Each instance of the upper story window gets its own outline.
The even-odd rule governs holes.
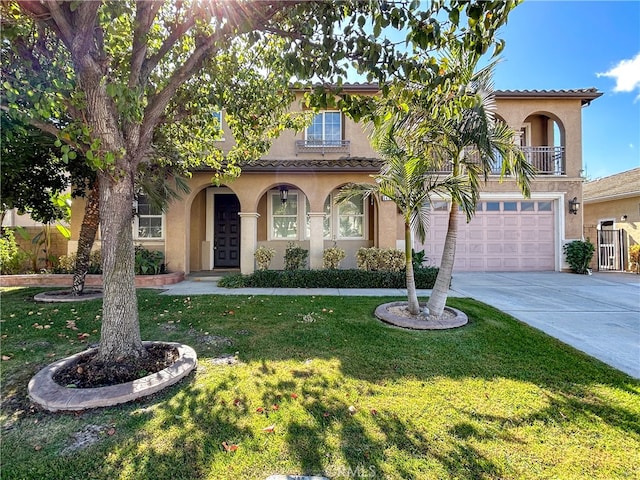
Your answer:
[[[315,115],[311,124],[306,130],[306,142],[309,144],[318,144],[328,146],[342,146],[342,113],[335,111],[325,111]]]
[[[143,195],[139,195],[136,204],[137,215],[135,217],[134,234],[135,238],[144,239],[160,239],[164,237],[163,232],[163,214],[160,209],[151,205],[147,197]]]
[[[218,124],[218,129],[219,133],[216,137],[215,141],[223,141],[225,140],[224,136],[224,132],[222,128],[223,124],[223,119],[222,110],[218,110],[218,111],[213,112],[213,117],[217,120]]]

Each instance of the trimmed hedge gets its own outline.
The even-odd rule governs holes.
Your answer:
[[[405,271],[396,272],[382,271],[346,270],[299,270],[287,271],[273,270],[257,271],[250,275],[233,275],[222,278],[218,283],[219,287],[232,288],[243,288],[247,287],[264,288],[406,288]],[[438,272],[438,268],[433,267],[419,268],[414,272],[416,288],[423,289],[433,289]]]

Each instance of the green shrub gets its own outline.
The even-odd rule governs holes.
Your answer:
[[[594,253],[595,249],[594,245],[588,239],[584,241],[576,240],[564,245],[563,249],[566,256],[566,260],[573,272],[580,274],[584,274],[588,272],[588,268]]]
[[[61,274],[71,274],[75,272],[75,267],[77,259],[77,253],[73,253],[69,255],[63,255],[58,258],[57,264],[54,268],[54,273]],[[90,258],[87,273],[92,274],[102,274],[101,255],[101,250],[95,250],[90,253]]]
[[[346,256],[345,250],[334,246],[334,247],[323,250],[323,268],[328,269],[337,269],[340,263]]]
[[[266,270],[268,269],[273,258],[275,254],[275,249],[267,247],[263,245],[258,248],[254,253],[254,257],[258,266],[258,270]]]
[[[22,273],[25,262],[30,256],[19,247],[15,239],[14,231],[10,229],[3,229],[2,234],[0,237],[0,274],[5,274],[12,275]]]
[[[303,268],[306,266],[306,262],[309,252],[305,249],[290,242],[287,246],[284,257],[285,263],[285,270],[292,271],[298,270]]]
[[[135,271],[136,275],[156,275],[164,272],[165,265],[164,264],[164,255],[162,251],[149,250],[142,246],[139,245],[135,247]]]
[[[629,247],[629,255],[630,263],[635,266],[635,271],[636,273],[640,273],[640,244],[636,244]]]
[[[405,271],[391,272],[358,270],[354,269],[348,270],[328,269],[326,270],[293,270],[277,271],[273,270],[257,271],[250,275],[233,275],[222,278],[218,283],[219,286],[227,288],[333,288],[406,288]],[[433,289],[439,269],[432,267],[418,269],[414,272],[417,289]]]
[[[369,271],[384,271],[397,272],[405,268],[405,255],[403,251],[395,249],[382,249],[375,247],[366,248],[362,246],[356,253],[357,267],[362,270]]]

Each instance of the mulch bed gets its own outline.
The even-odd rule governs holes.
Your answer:
[[[55,373],[53,380],[60,385],[73,388],[94,388],[115,385],[130,382],[162,370],[172,365],[179,357],[178,351],[175,347],[161,344],[156,344],[145,347],[148,355],[127,362],[109,363],[100,362],[96,360],[97,350],[81,356],[78,360]]]

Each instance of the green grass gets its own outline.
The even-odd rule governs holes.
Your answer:
[[[450,304],[468,313],[470,325],[452,331],[407,332],[382,325],[372,317],[374,308],[390,298],[222,296],[167,297],[152,291],[139,291],[140,320],[143,339],[187,342],[199,355],[198,371],[181,383],[147,399],[122,406],[85,412],[51,414],[31,408],[25,394],[28,380],[41,367],[99,340],[101,301],[72,304],[42,305],[30,301],[38,289],[23,289],[1,293],[2,354],[12,358],[2,362],[2,479],[263,479],[272,474],[325,474],[332,478],[475,479],[624,479],[640,477],[640,383],[484,304],[467,299],[451,299]],[[74,435],[89,424],[105,427],[96,444],[70,454],[62,454]],[[236,352],[241,363],[234,366],[213,365],[211,358]],[[226,452],[222,443],[239,446],[236,451]],[[90,333],[86,342],[78,341],[78,333]],[[233,343],[215,342],[215,336],[228,338]],[[262,431],[273,424],[274,432]]]

